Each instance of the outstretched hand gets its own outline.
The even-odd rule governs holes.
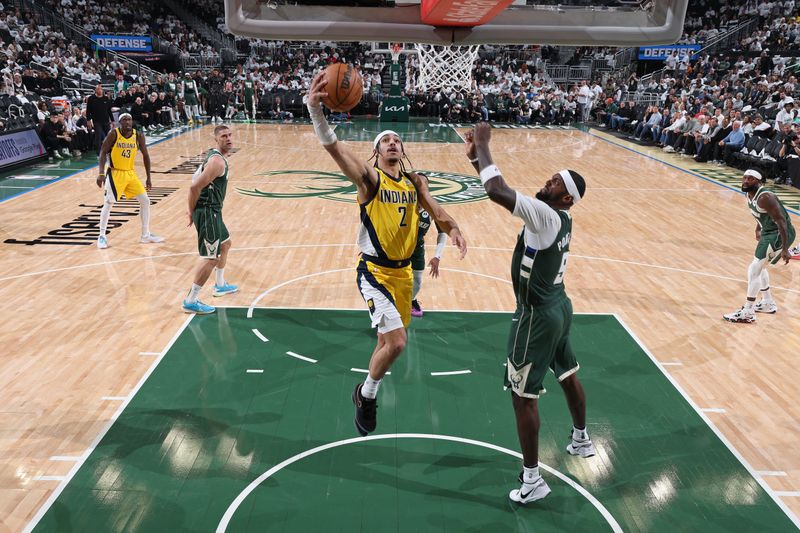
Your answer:
[[[428,266],[430,266],[430,276],[434,278],[438,278],[439,274],[439,268],[440,260],[438,257],[434,257],[429,261]]]
[[[481,122],[474,127],[473,142],[477,145],[488,145],[490,141],[491,137],[491,126],[485,122]]]
[[[465,152],[467,156],[471,161],[477,158],[477,151],[474,142],[474,135],[473,131],[467,131],[464,137],[465,143]]]
[[[467,245],[466,241],[458,229],[454,228],[449,235],[454,245],[459,249],[460,253],[459,259],[463,259],[467,252]]]
[[[327,79],[325,71],[320,71],[314,78],[309,89],[308,98],[308,104],[314,106],[319,105],[323,96],[327,96],[329,94],[324,90],[327,83]]]

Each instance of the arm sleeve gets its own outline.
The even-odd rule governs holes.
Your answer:
[[[539,249],[547,248],[553,243],[561,227],[561,219],[556,211],[543,202],[517,192],[513,215],[524,220],[526,232],[525,237],[526,245]]]

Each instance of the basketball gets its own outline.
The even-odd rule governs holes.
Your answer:
[[[328,95],[322,98],[322,100],[326,107],[333,111],[345,112],[349,111],[359,103],[361,99],[363,90],[363,81],[361,75],[352,65],[344,63],[335,63],[326,68],[325,73],[327,80],[326,90]]]

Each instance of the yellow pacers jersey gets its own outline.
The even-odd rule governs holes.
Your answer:
[[[116,127],[116,140],[111,150],[110,156],[111,158],[111,168],[118,170],[134,170],[134,164],[137,151],[137,133],[134,129],[130,138],[124,137],[120,129]]]
[[[358,238],[359,249],[372,261],[383,266],[399,267],[411,257],[416,246],[418,226],[417,191],[407,175],[402,172],[397,180],[393,178],[377,167],[378,177],[378,188],[372,199],[360,206],[361,225]]]

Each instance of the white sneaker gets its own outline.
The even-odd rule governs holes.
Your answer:
[[[567,445],[566,450],[570,455],[577,455],[583,458],[587,458],[596,455],[596,450],[591,440],[587,438],[586,440],[576,440],[574,439]]]
[[[738,310],[732,313],[727,314],[723,315],[724,320],[731,322],[738,323],[754,323],[756,320],[756,316],[752,311],[748,311],[743,307]]]
[[[551,491],[549,487],[540,475],[533,483],[528,483],[522,482],[521,488],[510,491],[509,498],[516,503],[523,504],[542,499],[548,495]]]
[[[105,249],[109,247],[108,241],[106,236],[101,236],[98,238],[97,245],[98,249]]]
[[[675,149],[670,145],[668,145],[663,148],[663,150],[664,152],[669,153],[674,153],[675,151]]]
[[[754,305],[753,310],[756,312],[770,314],[774,314],[778,311],[777,305],[773,302],[767,303],[762,300]]]
[[[158,236],[151,234],[146,234],[148,235],[143,235],[140,240],[140,243],[159,243],[164,242],[165,238],[160,236]]]

